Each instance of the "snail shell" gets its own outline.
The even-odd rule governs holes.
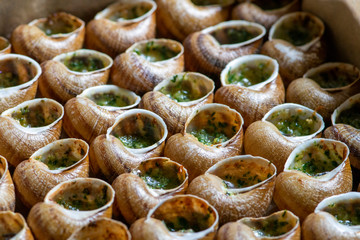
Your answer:
[[[142,99],[134,93],[125,89],[120,88],[114,85],[102,85],[89,88],[85,90],[75,98],[68,100],[64,107],[65,109],[64,120],[63,127],[68,136],[83,139],[90,143],[98,136],[102,134],[106,134],[107,129],[113,125],[117,116],[128,109],[136,107]],[[108,106],[111,105],[117,105],[117,102],[127,104],[124,106]]]
[[[326,239],[343,240],[347,239],[360,240],[360,226],[355,224],[348,226],[339,222],[336,218],[331,212],[332,210],[336,215],[336,207],[345,205],[344,209],[352,211],[358,209],[359,202],[360,198],[360,193],[356,192],[347,193],[329,197],[320,202],[313,213],[307,217],[303,224],[302,234],[305,239],[313,240],[314,239]],[[343,216],[340,211],[339,210],[339,215],[340,219]],[[346,209],[346,205],[348,208],[353,206],[353,209]]]
[[[183,54],[184,50],[182,45],[176,41],[168,39],[150,39],[135,43],[131,47],[127,49],[125,53],[119,55],[114,61],[114,66],[111,75],[112,82],[120,87],[131,90],[140,95],[152,90],[159,83],[165,79],[183,71],[184,69],[184,58]],[[162,49],[164,52],[160,52]]]
[[[155,87],[153,91],[147,93],[142,97],[142,101],[140,103],[140,107],[156,113],[163,118],[167,126],[170,136],[180,132],[183,130],[186,121],[192,112],[205,104],[213,102],[213,93],[215,86],[213,81],[204,75],[193,72],[187,72],[185,73],[180,73],[164,80]],[[188,93],[182,95],[178,93]]]
[[[129,231],[127,227],[123,223],[107,218],[100,218],[91,222],[75,231],[67,240],[94,240],[99,239],[120,240],[130,240],[131,236]]]
[[[125,219],[127,223],[131,224],[140,218],[144,217],[148,214],[149,210],[156,206],[160,201],[173,195],[185,193],[188,183],[188,177],[187,170],[181,165],[166,158],[158,157],[156,158],[151,158],[140,163],[139,167],[131,173],[126,173],[122,174],[116,178],[112,185],[115,191],[115,197],[116,205],[122,215]]]
[[[244,126],[248,127],[251,123],[262,119],[265,114],[274,106],[284,103],[285,99],[285,89],[281,78],[278,72],[279,66],[276,60],[263,55],[256,55],[254,54],[240,57],[230,62],[221,73],[221,81],[222,87],[215,92],[215,102],[225,104],[241,113],[244,119]],[[248,87],[244,86],[240,83],[233,82],[229,82],[230,76],[240,71],[245,65],[255,69],[259,66],[259,64],[265,64],[265,73],[267,78],[261,82]]]
[[[274,200],[279,209],[288,209],[298,216],[303,221],[307,215],[313,212],[318,203],[327,197],[338,194],[348,192],[352,189],[352,176],[350,164],[348,157],[349,153],[349,149],[344,143],[329,139],[323,139],[311,139],[297,146],[290,155],[284,167],[284,171],[277,176],[274,195]]]
[[[7,54],[11,52],[11,44],[8,39],[5,38],[0,36],[0,54]]]
[[[187,192],[191,194],[196,195],[206,200],[215,207],[219,214],[219,221],[220,225],[246,217],[259,217],[265,214],[271,202],[275,185],[276,171],[276,167],[272,163],[265,159],[260,157],[255,157],[248,155],[243,155],[225,159],[219,162],[210,168],[202,175],[194,179],[190,184]]]
[[[77,229],[85,226],[91,222],[102,217],[111,218],[112,212],[112,206],[114,199],[114,191],[110,185],[102,180],[91,178],[78,178],[62,182],[48,192],[43,202],[35,204],[30,211],[28,218],[29,225],[36,238],[40,240],[45,239],[67,239]]]
[[[268,29],[270,29],[273,24],[281,17],[286,14],[300,10],[300,0],[283,0],[277,1],[279,0],[272,1],[252,0],[250,1],[244,2],[240,4],[233,8],[232,13],[232,19],[241,19],[246,20],[252,22],[256,22],[262,25]]]
[[[21,214],[12,212],[10,211],[0,211],[0,235],[1,239],[18,240],[34,240],[33,236],[30,230],[27,225],[25,220]]]
[[[332,126],[326,129],[324,133],[325,138],[329,138],[343,142],[349,147],[350,153],[349,157],[351,165],[360,170],[360,130],[358,126],[350,125],[341,121],[339,118],[343,111],[346,115],[346,110],[349,111],[355,104],[360,105],[360,94],[356,94],[348,99],[337,108],[335,110],[331,118],[332,122]],[[356,109],[353,113],[355,116],[359,113]],[[353,119],[351,120],[359,121],[357,117],[357,120]]]
[[[262,121],[258,121],[250,125],[245,132],[244,143],[245,152],[252,155],[264,157],[272,162],[276,167],[279,173],[283,171],[284,165],[288,157],[295,147],[303,142],[312,138],[319,137],[325,125],[321,116],[314,111],[301,105],[289,103],[284,103],[273,108],[263,117]],[[296,128],[300,127],[304,132],[297,137]],[[277,127],[277,126],[284,131],[282,133]],[[287,127],[286,123],[291,125]]]
[[[157,3],[158,7],[157,12],[157,28],[158,34],[170,38],[174,38],[183,41],[188,35],[227,20],[229,15],[229,5],[233,4],[235,0],[229,0],[213,1],[209,4],[202,4],[202,1],[186,0],[158,0]]]
[[[64,104],[68,100],[83,92],[87,88],[104,84],[108,81],[111,66],[112,68],[113,60],[108,55],[92,50],[82,49],[72,52],[60,54],[52,59],[41,64],[43,72],[39,80],[39,89],[42,95],[42,96],[54,99]],[[97,69],[97,67],[92,70],[81,72],[76,70],[72,70],[72,63],[76,68],[77,61],[87,61],[91,64],[91,59],[95,59],[99,64]]]
[[[89,162],[88,153],[89,147],[87,143],[79,139],[62,139],[53,142],[38,150],[27,160],[20,163],[16,168],[13,176],[18,196],[24,205],[30,208],[37,203],[43,201],[47,193],[54,187],[60,183],[68,180],[80,177],[89,177]]]
[[[3,211],[15,211],[15,190],[13,182],[8,168],[8,164],[5,158],[1,156],[0,157],[0,212]]]
[[[48,16],[47,18],[43,18],[37,19],[25,25],[20,25],[12,32],[11,41],[12,45],[15,52],[21,54],[26,55],[34,59],[40,63],[44,61],[49,60],[62,53],[73,51],[81,48],[84,42],[85,28],[85,23],[80,19],[70,14],[63,12],[59,12]],[[46,34],[47,27],[50,32],[50,36]],[[55,31],[54,35],[51,31]]]
[[[155,38],[155,30],[156,24],[155,11],[157,7],[156,2],[149,0],[121,0],[109,6],[97,14],[94,19],[87,24],[86,29],[86,47],[103,52],[114,58],[135,43],[147,39]],[[134,8],[141,12],[141,16],[132,16],[129,14]]]
[[[162,154],[165,144],[165,140],[167,136],[167,130],[165,122],[156,114],[146,110],[140,109],[133,109],[125,112],[118,116],[113,126],[107,130],[107,134],[98,136],[92,143],[90,147],[90,157],[91,169],[94,174],[103,176],[111,182],[119,175],[133,170],[144,160],[153,157],[157,157]],[[131,146],[131,143],[136,144],[140,142],[135,140],[125,147],[124,143],[117,137],[123,138],[123,141],[127,142],[127,139],[142,137],[146,138],[147,135],[148,143],[141,146]]]
[[[131,226],[130,230],[133,240],[207,240],[214,239],[214,237],[218,227],[218,214],[215,208],[208,203],[207,201],[192,195],[177,195],[162,201],[149,212],[146,218],[139,219]]]
[[[3,112],[0,116],[0,154],[5,157],[12,166],[17,166],[20,162],[29,158],[35,151],[51,142],[59,139],[61,131],[62,121],[64,110],[61,104],[53,100],[44,98],[39,98],[27,101]],[[23,126],[20,124],[26,124]]]
[[[164,156],[169,158],[185,166],[189,173],[189,181],[202,174],[213,165],[223,159],[233,156],[241,154],[243,141],[243,120],[240,114],[234,110],[222,104],[207,104],[195,110],[188,119],[182,132],[171,136],[167,141],[164,152]],[[212,141],[211,134],[220,133],[224,136],[215,137]],[[205,133],[204,141],[201,142],[197,139],[202,138],[202,133]],[[206,135],[209,135],[209,141],[206,142],[207,138]]]
[[[336,108],[348,98],[360,91],[360,70],[353,65],[344,63],[327,63],[309,70],[303,77],[292,82],[287,89],[286,98],[287,101],[301,104],[315,110],[322,115],[326,122],[330,122],[331,115]],[[323,78],[323,82],[347,82],[348,84],[344,86],[337,86],[330,88],[327,86],[322,87],[313,79]],[[326,77],[322,77],[324,74]]]
[[[322,39],[325,27],[323,22],[318,18],[310,13],[302,12],[295,12],[282,16],[271,28],[269,34],[269,41],[265,43],[262,48],[261,53],[269,56],[277,60],[280,67],[279,72],[283,79],[286,87],[290,82],[302,76],[308,70],[319,65],[325,61],[326,55],[326,51],[324,43]],[[303,38],[298,37],[296,38],[289,33],[292,31],[297,31]]]
[[[0,90],[0,113],[21,103],[28,100],[34,99],[36,94],[38,83],[38,79],[42,71],[40,66],[37,62],[30,58],[22,55],[14,54],[0,54],[0,70],[1,78],[4,77],[5,81],[1,83]],[[5,75],[10,73],[10,78]],[[7,83],[6,80],[10,80]]]
[[[258,24],[245,21],[227,21],[191,34],[184,40],[185,58],[185,66],[186,70],[191,71],[200,72],[217,80],[219,77],[221,72],[229,62],[240,56],[257,53],[261,46],[266,30],[264,27]]]

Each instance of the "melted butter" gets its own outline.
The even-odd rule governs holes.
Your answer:
[[[62,21],[58,19],[55,20],[49,19],[45,22],[46,23],[40,24],[38,26],[45,34],[49,36],[57,34],[64,34],[72,32],[75,30],[76,30],[76,26],[68,22]]]
[[[107,92],[105,93],[96,93],[93,95],[92,95],[90,99],[94,101],[97,105],[102,106],[122,107],[124,107],[130,105],[130,100],[128,97],[122,96],[112,92]]]
[[[255,32],[256,31],[251,31],[249,30],[245,27],[227,27],[229,28],[220,29],[215,31],[211,34],[221,45],[226,44],[235,44],[244,42],[254,38],[260,34]]]
[[[68,148],[67,150],[63,152],[59,151],[60,152],[53,151],[49,153],[44,156],[39,156],[35,158],[35,159],[40,161],[46,164],[50,170],[56,170],[66,168],[76,163],[85,155],[85,151],[81,148],[81,157],[74,156],[71,148]]]
[[[11,72],[5,71],[0,71],[0,89],[5,88],[16,86],[20,84],[19,76],[18,75]]]
[[[342,111],[336,119],[336,123],[340,123],[347,124],[354,127],[355,128],[360,129],[360,102],[355,102],[350,108]]]
[[[202,214],[194,212],[190,214],[182,216],[172,217],[174,218],[170,219],[163,220],[164,223],[170,232],[199,232],[204,230],[208,228],[209,226],[209,220],[211,216],[211,211],[207,214]],[[211,210],[210,207],[209,210]]]
[[[151,41],[147,42],[145,47],[141,49],[139,48],[134,49],[134,52],[148,61],[153,62],[162,61],[167,60],[176,56],[179,54],[179,51],[174,51],[166,46],[157,44],[155,42]]]
[[[77,56],[75,55],[71,57],[66,59],[65,58],[64,64],[66,67],[72,71],[81,72],[89,72],[98,70],[104,68],[104,64],[101,59],[100,59],[96,57],[82,56]]]
[[[360,202],[357,198],[357,200],[352,200],[350,199],[349,201],[345,201],[331,204],[324,209],[323,211],[325,211],[331,214],[336,218],[338,222],[344,225],[349,226],[360,225]]]
[[[125,20],[129,20],[134,19],[140,17],[144,15],[151,10],[151,7],[144,5],[134,5],[136,6],[131,6],[123,8],[115,12],[111,15],[108,18],[113,21]]]
[[[290,231],[293,227],[287,220],[286,215],[286,211],[284,211],[284,213],[279,217],[274,217],[266,219],[261,221],[257,221],[255,225],[252,229],[256,237],[274,237],[282,235]]]
[[[11,114],[11,117],[19,122],[21,126],[26,127],[41,127],[46,126],[52,123],[58,119],[59,117],[58,113],[53,112],[46,113],[40,104],[36,106],[30,107],[27,106],[16,111]]]
[[[170,169],[168,168],[165,169],[160,166],[162,165],[157,165],[157,167],[147,169],[146,173],[140,174],[141,177],[150,188],[157,189],[166,189],[164,190],[176,188],[181,185],[182,181],[177,175],[178,171],[176,167]]]
[[[353,75],[352,75],[347,71],[342,70],[339,68],[332,68],[325,71],[322,71],[317,73],[310,76],[308,77],[318,83],[322,88],[338,88],[346,86],[350,84],[356,80],[357,76]]]

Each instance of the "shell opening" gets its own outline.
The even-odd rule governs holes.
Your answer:
[[[46,18],[38,20],[39,21],[34,22],[34,25],[40,29],[48,36],[50,36],[66,34],[70,33],[74,31],[82,26],[82,22],[78,21],[69,15],[65,13],[55,13],[50,15]]]
[[[259,0],[252,0],[251,2],[256,5],[262,9],[267,11],[272,10],[279,9],[285,7],[295,1],[293,0],[265,0],[267,1]]]
[[[334,202],[328,205],[324,208],[321,210],[329,213],[335,217],[339,223],[340,223],[347,226],[351,226],[360,225],[360,199],[358,198],[356,199],[350,199],[339,201]]]
[[[234,0],[191,0],[192,3],[197,6],[206,6],[217,5],[226,6],[230,5],[234,3]]]
[[[334,112],[335,116],[335,121],[333,121],[333,124],[338,124],[340,123],[349,125],[355,128],[360,129],[360,96],[359,94],[351,98],[346,102],[347,104],[343,103],[345,104],[340,108],[340,107]]]
[[[241,43],[246,42],[255,38],[256,38],[263,33],[263,30],[253,25],[237,25],[239,26],[233,25],[235,26],[225,26],[221,28],[217,28],[213,31],[209,32],[219,43],[221,45],[237,44]]]
[[[165,61],[176,57],[180,54],[181,54],[183,50],[180,44],[174,41],[174,42],[169,43],[169,42],[153,39],[154,40],[150,40],[138,43],[132,48],[131,47],[131,51],[148,61],[151,62],[156,62]]]
[[[154,4],[148,2],[142,1],[138,2],[136,2],[124,4],[117,5],[112,9],[104,16],[103,17],[108,19],[112,21],[119,22],[128,20],[132,20],[140,17],[144,15],[150,11],[154,6]]]
[[[167,190],[176,188],[182,185],[187,178],[187,172],[185,168],[181,165],[169,160],[165,158],[155,158],[157,159],[152,159],[142,162],[136,171],[137,175],[141,177],[150,188],[155,189],[160,189]]]
[[[0,53],[5,50],[10,46],[10,43],[6,38],[0,37]]]
[[[25,221],[21,215],[17,213],[15,213],[8,211],[2,211],[4,212],[0,212],[0,239],[4,239],[5,240],[10,239],[14,239],[24,228],[25,230]]]

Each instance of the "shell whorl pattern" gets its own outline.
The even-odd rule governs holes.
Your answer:
[[[34,240],[34,238],[25,220],[21,214],[12,212],[10,211],[0,211],[0,236],[4,239],[11,239],[18,240],[16,239],[27,240]],[[10,236],[9,238],[7,237]]]
[[[15,190],[12,178],[8,169],[8,165],[6,160],[4,157],[0,156],[0,211],[15,211]]]

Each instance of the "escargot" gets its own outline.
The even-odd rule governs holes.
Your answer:
[[[13,182],[8,168],[8,164],[5,158],[1,156],[0,157],[0,211],[14,211],[15,209],[15,190]]]
[[[7,39],[4,37],[0,36],[0,54],[7,54],[11,52],[11,44],[8,39]]]
[[[20,213],[16,213],[9,211],[0,211],[0,239],[8,239],[15,240],[19,239],[24,240],[34,240],[34,238],[25,220],[21,214]]]

